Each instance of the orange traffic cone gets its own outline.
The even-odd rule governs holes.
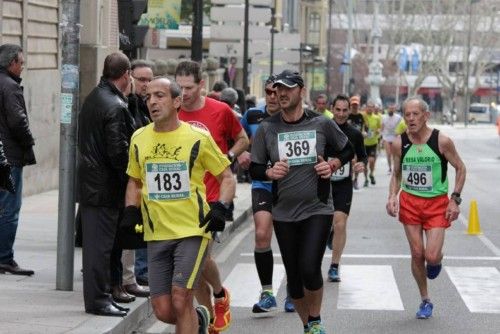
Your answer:
[[[467,234],[472,235],[477,235],[482,234],[482,232],[480,226],[477,204],[476,200],[472,200],[470,206]]]

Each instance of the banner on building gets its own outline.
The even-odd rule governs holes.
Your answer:
[[[325,70],[326,69],[317,67],[319,68],[313,67],[312,72],[308,72],[308,78],[310,85],[309,84],[311,91],[325,90],[326,88],[326,83],[325,85],[326,79]]]
[[[180,16],[181,12],[181,0],[171,0],[167,1],[161,0],[149,0],[147,13],[143,14],[140,21],[139,20],[139,25],[147,25],[151,28],[162,29],[179,29]]]

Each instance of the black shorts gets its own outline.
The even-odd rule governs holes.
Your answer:
[[[258,188],[254,189],[252,189],[252,206],[253,214],[260,211],[266,211],[270,213],[272,213],[272,193],[264,189]]]
[[[349,177],[341,181],[331,182],[332,196],[333,200],[334,210],[343,212],[349,216],[352,201],[353,193],[353,186],[352,181]]]
[[[376,157],[377,155],[377,144],[373,145],[371,145],[365,146],[366,153],[368,157]]]

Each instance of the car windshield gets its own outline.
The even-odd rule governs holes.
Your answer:
[[[471,106],[470,108],[470,112],[473,113],[487,113],[487,107],[479,106]]]

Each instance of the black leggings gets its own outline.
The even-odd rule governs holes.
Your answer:
[[[332,215],[315,215],[301,221],[295,222],[291,222],[273,221],[274,229],[287,275],[290,296],[294,299],[299,299],[304,297],[304,288],[311,291],[315,291],[319,289],[323,286],[323,281],[321,267],[328,237],[332,224]]]

